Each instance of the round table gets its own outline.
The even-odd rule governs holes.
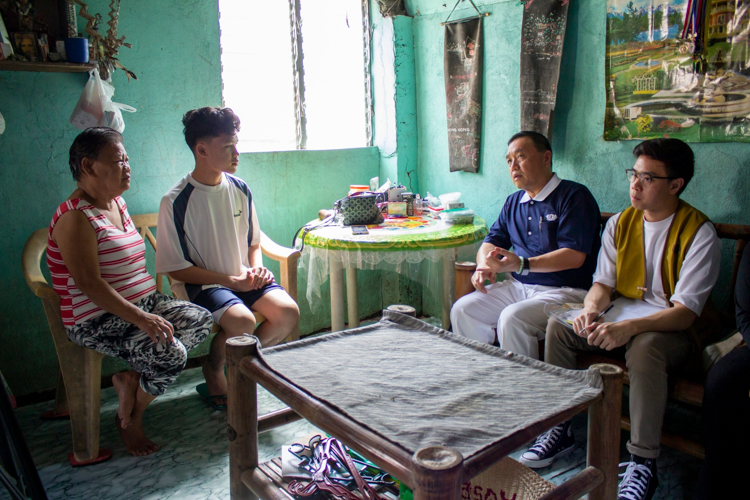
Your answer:
[[[472,224],[450,225],[441,220],[428,217],[410,217],[398,219],[387,219],[381,224],[368,226],[369,235],[354,235],[350,226],[336,225],[315,229],[305,236],[305,244],[300,261],[300,268],[307,276],[306,296],[312,310],[317,309],[321,297],[320,290],[323,283],[330,277],[332,331],[344,330],[344,269],[346,269],[346,281],[349,328],[359,327],[357,296],[357,269],[394,271],[407,276],[431,290],[439,290],[443,328],[449,327],[449,314],[453,299],[454,277],[454,265],[457,259],[474,259],[477,251],[488,231],[485,221],[476,216]]]

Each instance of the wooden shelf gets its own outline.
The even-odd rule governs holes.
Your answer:
[[[96,67],[95,63],[81,64],[62,62],[29,62],[2,60],[0,63],[0,71],[21,71],[44,72],[77,73],[87,72]]]

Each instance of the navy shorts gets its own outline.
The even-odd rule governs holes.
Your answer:
[[[243,292],[233,290],[223,287],[209,285],[205,286],[189,284],[185,283],[185,288],[188,294],[190,301],[206,309],[212,313],[214,320],[217,324],[224,312],[230,307],[236,304],[243,304],[250,309],[263,295],[273,290],[285,290],[274,281],[259,289]]]

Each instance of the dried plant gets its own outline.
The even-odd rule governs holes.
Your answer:
[[[395,17],[399,15],[407,15],[407,11],[403,4],[403,0],[377,0],[380,8],[381,15],[384,17]]]
[[[94,16],[89,13],[87,4],[80,0],[72,0],[76,3],[81,6],[79,13],[80,16],[87,20],[87,24],[84,30],[91,38],[97,53],[97,57],[99,64],[99,69],[101,77],[106,80],[114,69],[122,69],[127,74],[128,79],[133,78],[137,80],[136,75],[121,64],[117,58],[119,50],[121,46],[132,48],[131,44],[124,42],[125,36],[117,37],[117,31],[120,7],[120,0],[111,0],[109,6],[110,8],[107,34],[103,37],[98,30],[98,24],[101,19],[101,15]]]

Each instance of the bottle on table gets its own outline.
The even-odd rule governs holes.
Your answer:
[[[415,195],[413,212],[415,216],[422,216],[423,214],[423,202],[419,194]]]

